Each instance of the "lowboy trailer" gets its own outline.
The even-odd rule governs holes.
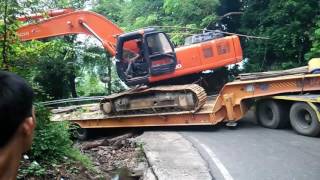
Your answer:
[[[320,115],[319,111],[320,105],[320,74],[298,74],[296,75],[291,75],[253,80],[246,80],[242,81],[238,80],[228,83],[223,87],[219,94],[213,96],[209,96],[206,102],[200,110],[196,112],[182,111],[183,112],[166,113],[136,114],[122,115],[109,117],[101,112],[98,104],[82,105],[79,112],[75,111],[67,114],[59,113],[53,116],[52,121],[68,120],[84,129],[95,128],[112,128],[135,127],[166,126],[186,126],[215,125],[223,122],[232,123],[241,120],[249,109],[253,106],[255,106],[258,122],[263,126],[269,128],[283,128],[291,124],[293,128],[297,133],[308,136],[318,136],[320,133]]]

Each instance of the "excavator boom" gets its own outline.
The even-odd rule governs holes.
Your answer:
[[[43,19],[44,15],[38,14],[27,17],[21,17],[17,20],[26,21],[30,19],[42,20],[39,22],[34,24],[30,24],[22,27],[18,29],[17,34],[20,40],[24,41],[40,39],[57,36],[76,34],[85,34],[93,36],[97,38],[102,44],[105,49],[114,57],[116,53],[116,49],[117,35],[123,34],[123,32],[120,28],[104,17],[96,13],[88,11],[82,11],[63,10],[59,11],[52,11],[47,14],[51,18]]]

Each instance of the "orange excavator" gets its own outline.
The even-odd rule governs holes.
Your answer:
[[[197,35],[190,39],[197,39],[186,46],[175,48],[166,33],[152,28],[141,29],[133,32],[125,33],[116,25],[101,15],[89,11],[66,9],[60,10],[52,10],[43,14],[35,14],[17,19],[27,23],[31,20],[37,20],[38,21],[21,27],[17,30],[17,34],[21,41],[25,41],[65,35],[78,34],[85,34],[93,36],[99,40],[107,52],[115,57],[115,62],[117,73],[121,80],[129,86],[135,86],[139,85],[139,88],[135,88],[116,94],[109,95],[101,101],[101,108],[104,113],[109,116],[117,115],[121,114],[165,112],[182,111],[180,110],[197,111],[206,101],[206,92],[201,86],[194,84],[177,85],[173,84],[162,86],[154,86],[154,84],[169,81],[176,78],[199,73],[203,71],[216,69],[231,64],[239,63],[242,59],[242,52],[239,37],[234,35],[223,37],[211,34],[207,35]]]

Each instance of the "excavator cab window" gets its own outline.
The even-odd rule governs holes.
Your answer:
[[[125,74],[128,79],[130,79],[147,75],[148,73],[148,67],[145,57],[144,59],[144,54],[142,44],[142,38],[138,38],[130,41],[125,42],[124,47],[127,47],[126,44],[132,43],[136,44],[136,48],[135,51],[134,51],[127,49],[124,48],[123,52],[122,59],[126,65]]]
[[[148,77],[153,76],[169,73],[174,71],[176,66],[176,62],[177,62],[173,46],[165,33],[152,30],[146,30],[144,34],[138,31],[124,34],[119,36],[117,44],[116,64],[117,70],[119,77],[129,85],[146,84],[148,83]]]
[[[146,50],[148,55],[147,59],[149,63],[151,76],[152,75],[159,75],[169,73],[174,71],[176,66],[176,62],[177,62],[173,47],[168,38],[166,34],[161,32],[153,32],[155,33],[150,33],[145,35],[145,40],[147,48]]]
[[[116,58],[117,62],[116,63],[117,72],[121,80],[125,81],[127,85],[145,84],[148,82],[149,70],[149,66],[144,54],[143,39],[143,35],[137,32],[133,32],[131,33],[127,33],[122,35],[118,37],[117,51]]]

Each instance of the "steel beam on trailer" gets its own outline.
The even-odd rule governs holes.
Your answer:
[[[77,124],[83,128],[107,128],[128,127],[134,127],[169,126],[186,126],[195,125],[193,126],[202,125],[214,125],[221,121],[219,119],[223,118],[223,115],[219,117],[219,115],[215,116],[209,113],[203,114],[191,114],[169,115],[153,116],[139,117],[123,118],[119,118],[111,119],[113,118],[103,119],[97,119],[75,120],[70,121]]]

